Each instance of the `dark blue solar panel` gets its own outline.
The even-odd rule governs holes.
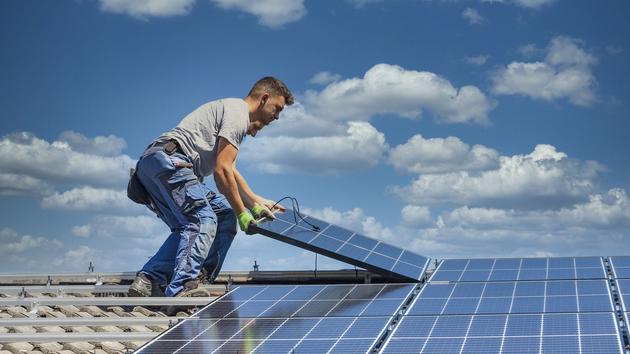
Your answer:
[[[308,216],[296,223],[292,209],[285,212],[276,214],[276,220],[263,222],[253,227],[253,231],[278,240],[363,268],[379,273],[401,277],[407,280],[416,281],[421,280],[429,263],[428,258],[376,240]],[[308,223],[315,225],[319,228],[315,230]]]
[[[481,259],[447,259],[442,261],[432,276],[431,281],[500,281],[533,280],[561,280],[584,279],[606,279],[606,273],[602,259],[598,257],[558,257],[556,258],[547,258]]]
[[[494,315],[440,316],[404,316],[382,347],[382,353],[433,353],[435,349],[450,353],[579,353],[574,349],[582,347],[582,352],[595,353],[623,353],[621,336],[617,327],[614,313],[610,313],[566,314],[528,314]],[[600,351],[596,350],[596,343],[601,344]],[[429,350],[428,343],[432,345]],[[441,343],[443,347],[437,348]]]
[[[528,315],[509,316],[507,323],[506,334],[508,336],[536,336],[540,335],[541,331],[542,321],[542,314]]]
[[[470,354],[493,353],[500,353],[502,342],[502,338],[498,337],[493,337],[489,338],[467,338],[462,349],[461,354]]]
[[[626,278],[630,278],[630,256],[617,256],[613,257],[609,257],[609,261],[613,269],[613,274],[615,278],[621,279]]]
[[[141,353],[171,353],[178,350],[182,353],[218,352],[235,353],[321,352],[344,352],[351,348],[353,352],[370,352],[414,289],[416,284],[370,284],[366,285],[262,286],[240,286],[198,312],[192,317],[180,323],[140,350]]]
[[[430,282],[425,285],[409,308],[407,315],[446,315],[483,313],[487,314],[496,313],[543,313],[580,312],[608,312],[613,311],[613,302],[605,280],[552,280],[548,281],[527,281],[492,283],[438,283]]]
[[[503,342],[502,353],[509,354],[535,354],[539,353],[540,347],[541,337],[506,337]]]
[[[621,279],[617,279],[616,282],[618,293],[619,293],[621,298],[622,306],[623,311],[630,312],[630,280]]]

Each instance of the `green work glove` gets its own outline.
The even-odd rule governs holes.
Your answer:
[[[273,213],[266,207],[265,207],[260,204],[256,203],[250,210],[251,210],[252,214],[257,221],[263,217],[265,217],[272,220],[276,218],[275,217]]]
[[[240,229],[245,232],[248,233],[248,229],[251,223],[257,224],[253,216],[247,211],[244,212],[240,213],[237,218],[238,218],[238,221]]]

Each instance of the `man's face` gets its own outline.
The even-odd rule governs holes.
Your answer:
[[[284,96],[272,96],[268,94],[263,94],[260,98],[258,107],[252,116],[253,118],[249,126],[247,133],[248,135],[255,136],[263,128],[279,118],[279,114],[285,108],[285,100]]]

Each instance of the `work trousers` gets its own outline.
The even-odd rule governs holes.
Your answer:
[[[153,282],[165,288],[164,292],[166,296],[173,296],[182,290],[185,282],[197,278],[203,267],[210,281],[214,280],[219,273],[236,232],[236,217],[225,197],[199,181],[191,168],[181,167],[183,163],[192,163],[188,157],[178,152],[169,155],[165,153],[161,147],[149,147],[137,163],[137,170],[138,177],[148,192],[154,204],[156,214],[171,228],[171,233],[157,252],[144,266],[140,272],[145,274]]]

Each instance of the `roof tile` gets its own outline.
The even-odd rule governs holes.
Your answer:
[[[110,353],[116,353],[116,354],[124,351],[126,347],[122,344],[117,342],[102,342],[101,341],[100,346],[105,352],[112,354]]]
[[[87,342],[71,342],[69,343],[64,343],[63,348],[69,350],[70,350],[75,353],[79,353],[93,350],[95,346]]]
[[[53,354],[58,352],[62,350],[63,346],[60,344],[56,342],[50,342],[46,343],[39,343],[35,345],[35,349],[36,348],[45,354]]]
[[[18,342],[16,343],[12,343],[4,344],[2,348],[2,349],[10,352],[15,354],[33,350],[34,346],[29,343],[25,342]]]

